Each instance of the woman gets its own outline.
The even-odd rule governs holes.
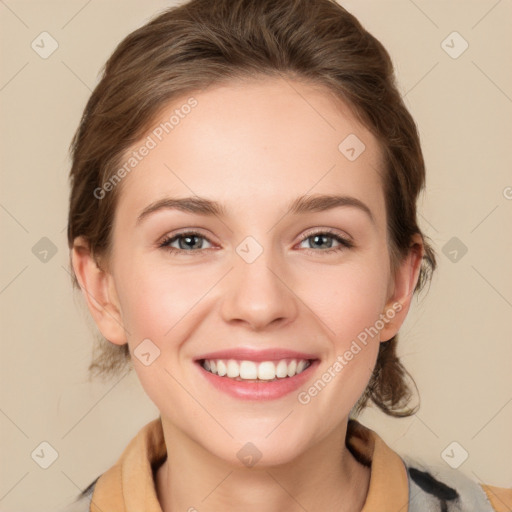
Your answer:
[[[392,64],[386,51],[348,12],[332,0],[194,0],[165,12],[128,36],[116,49],[88,103],[72,145],[73,158],[68,235],[75,284],[82,289],[90,311],[105,340],[102,353],[90,368],[111,374],[132,363],[144,389],[162,414],[139,432],[115,465],[103,474],[78,498],[77,510],[211,511],[224,510],[335,510],[346,511],[505,510],[512,491],[476,484],[458,472],[433,470],[393,452],[377,434],[354,419],[370,400],[387,414],[399,417],[414,414],[407,374],[396,356],[397,334],[406,317],[413,296],[428,280],[436,265],[434,252],[416,222],[416,202],[426,177],[417,130],[395,87]]]

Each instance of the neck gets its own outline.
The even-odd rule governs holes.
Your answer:
[[[335,510],[339,512],[361,512],[369,489],[370,468],[358,463],[345,445],[346,422],[320,442],[287,463],[270,466],[257,465],[251,468],[242,468],[233,465],[206,451],[181,432],[163,422],[167,451],[170,455],[158,469],[156,475],[156,490],[163,512],[190,511],[210,512],[229,509],[233,510],[277,512],[283,510],[294,512]]]

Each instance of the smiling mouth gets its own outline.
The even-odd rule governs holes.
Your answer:
[[[275,361],[261,361],[257,362],[248,360],[222,359],[202,359],[198,362],[204,370],[215,375],[229,379],[242,382],[272,382],[278,380],[290,378],[300,374],[310,366],[313,360],[307,359],[292,359],[288,358]]]

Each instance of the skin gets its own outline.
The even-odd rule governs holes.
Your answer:
[[[118,345],[129,343],[133,364],[144,390],[160,410],[169,459],[158,469],[155,483],[163,511],[198,510],[290,511],[361,510],[368,492],[369,469],[359,464],[344,445],[349,412],[366,387],[377,359],[379,343],[395,336],[406,317],[419,272],[423,248],[419,235],[411,241],[411,250],[393,276],[390,265],[380,149],[374,136],[355,119],[348,106],[324,89],[296,81],[268,78],[214,86],[194,95],[199,104],[123,180],[113,228],[113,249],[108,261],[98,268],[85,240],[78,237],[72,252],[73,266],[95,322],[105,338]],[[281,348],[315,353],[321,362],[305,386],[280,399],[260,402],[237,400],[213,388],[201,376],[193,359],[211,351],[236,347]],[[298,403],[297,393],[308,389],[349,347],[358,334],[399,302],[402,310],[306,405]],[[135,220],[146,206],[167,196],[180,197],[195,195],[222,202],[226,210],[225,218],[166,209],[150,214],[138,225]],[[374,221],[359,208],[344,206],[325,211],[295,215],[287,214],[287,205],[302,194],[335,194],[351,195],[369,206]],[[178,240],[172,244],[181,254],[157,246],[161,240],[188,229],[200,230],[203,237],[193,241],[195,254]],[[337,147],[350,134],[356,134],[367,148],[355,161],[349,161]],[[160,356],[147,367],[132,354],[141,341],[148,338],[161,350]],[[253,263],[247,263],[235,250],[248,235],[256,239],[264,251]],[[263,455],[255,466],[247,469],[236,456],[238,451],[250,440]],[[317,241],[307,237],[311,231],[321,233],[328,228],[354,241],[354,248],[345,248],[333,238]],[[154,125],[161,123],[190,96],[169,104]],[[327,253],[329,247],[342,250]]]

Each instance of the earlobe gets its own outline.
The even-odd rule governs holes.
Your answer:
[[[114,344],[121,345],[127,343],[126,332],[122,320],[121,311],[114,284],[112,275],[106,271],[100,268],[90,250],[89,243],[82,237],[77,237],[71,250],[71,258],[74,271],[90,312],[99,330],[106,339]]]
[[[397,334],[408,313],[421,268],[424,251],[423,239],[419,233],[413,236],[408,254],[400,263],[393,278],[391,285],[392,292],[390,294],[383,313],[388,320],[385,326],[381,331],[380,341],[387,341]]]

